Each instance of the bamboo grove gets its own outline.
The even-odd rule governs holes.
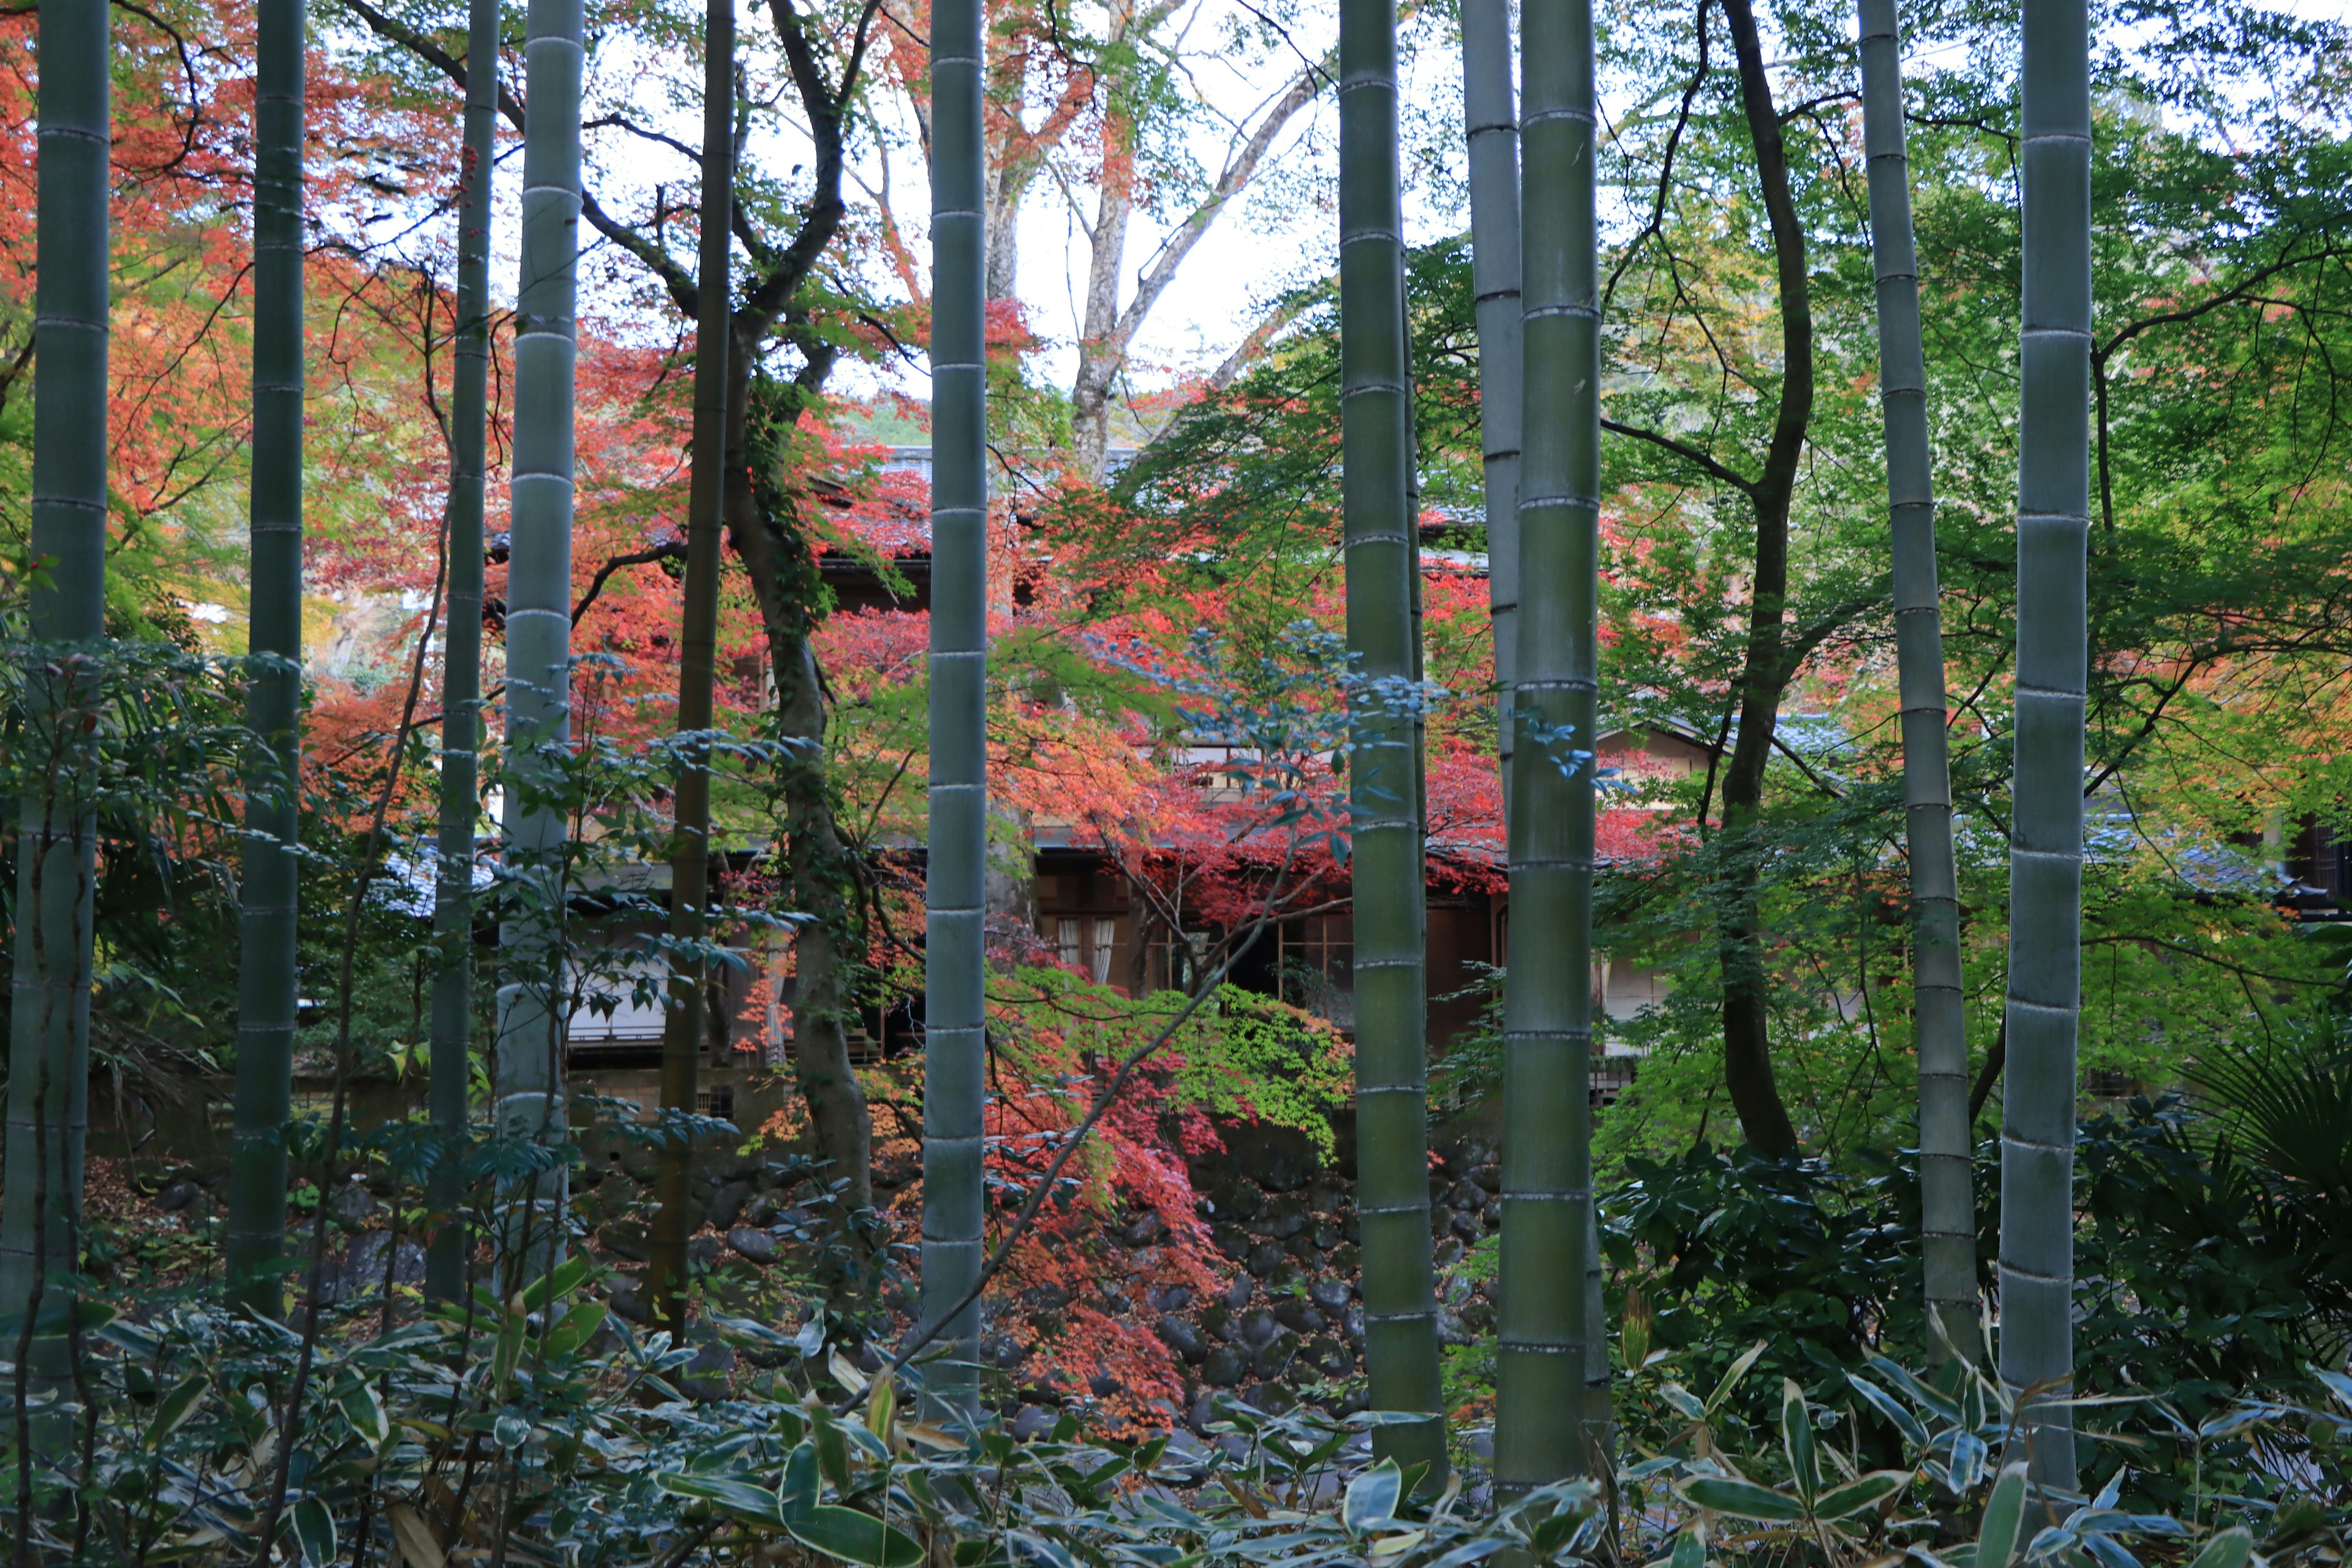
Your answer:
[[[146,1552],[177,1527],[102,1454],[103,1383],[188,1327],[258,1358],[235,1528],[181,1539],[188,1559],[441,1562],[573,1531],[578,1562],[1194,1562],[1332,1510],[1334,1561],[1872,1561],[1930,1490],[1934,1544],[2040,1563],[2183,1511],[2211,1568],[2302,1552],[2345,1521],[2327,1390],[2352,1403],[2342,1113],[2352,1113],[2346,436],[2345,29],[2182,2],[2157,37],[2083,0],[2001,13],[1698,0],[1672,17],[1601,0],[1041,10],[1006,0],[667,4],[44,0],[5,36],[22,221],[0,219],[0,407],[16,860],[0,1294],[16,1561],[89,1561],[117,1517]],[[1087,1531],[1160,1507],[1116,1552],[1034,1517],[968,1552],[898,1517],[980,1518],[1033,1458]],[[2187,1461],[2124,1459],[2106,1410],[2163,1382]],[[530,1454],[616,1487],[594,1527],[525,1484]],[[1045,206],[1071,235],[1068,334],[1034,283]],[[141,1373],[157,1454],[219,1399]],[[1240,339],[1196,364],[1153,335],[1190,299]],[[363,1461],[295,1457],[313,1405],[373,1445]],[[1215,103],[1196,66],[1231,55],[1252,102]],[[381,1482],[420,1453],[463,1481]]]

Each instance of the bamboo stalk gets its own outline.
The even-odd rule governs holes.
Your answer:
[[[1340,204],[1343,492],[1348,647],[1359,685],[1351,699],[1349,781],[1359,1171],[1366,1356],[1371,1408],[1424,1418],[1374,1427],[1375,1452],[1426,1468],[1422,1485],[1439,1486],[1446,1465],[1434,1303],[1427,1169],[1423,859],[1421,835],[1416,644],[1417,547],[1412,502],[1412,454],[1397,129],[1396,39],[1393,9],[1382,0],[1341,0],[1339,21]]]
[[[556,784],[549,751],[569,743],[576,264],[580,213],[580,109],[583,62],[582,0],[530,0],[525,52],[528,93],[517,314],[507,624],[506,749],[512,781],[506,789],[504,838],[522,901],[503,928],[494,1074],[499,1127],[509,1137],[540,1138],[562,1134],[563,854],[568,832],[565,813],[527,793]],[[562,1190],[560,1172],[539,1181],[530,1204],[509,1224],[501,1247],[511,1263],[534,1268],[516,1256],[527,1235],[551,1246]]]
[[[2084,729],[2087,669],[2088,395],[2091,313],[2089,42],[2086,0],[2026,0],[2022,14],[2021,152],[2022,267],[2016,693],[2007,1023],[2009,1049],[2002,1135],[2000,1372],[2009,1387],[2064,1395],[2072,1375],[2073,1164],[2077,1089]],[[2038,1406],[2021,1424],[2036,1482],[2072,1489],[2076,1477],[2071,1415],[2064,1407]]]
[[[1945,1330],[1942,1339],[1966,1354],[1975,1342],[1978,1302],[1967,1053],[1935,531],[1932,453],[1927,408],[1922,332],[1904,127],[1897,0],[1858,0],[1860,60],[1877,310],[1912,913],[1914,1002],[1918,1060],[1925,1303]],[[1942,1342],[1930,1342],[1931,1359],[1944,1360]]]
[[[929,824],[926,897],[926,1043],[921,1310],[923,1321],[950,1349],[928,1383],[935,1408],[971,1412],[976,1400],[979,1306],[971,1292],[982,1265],[984,1092],[983,889],[986,821],[987,494],[984,338],[986,231],[982,133],[982,10],[979,0],[940,0],[930,16],[933,284],[930,363],[933,381],[932,595],[929,634]]]
[[[1518,581],[1518,504],[1522,432],[1522,352],[1518,132],[1514,98],[1512,45],[1508,0],[1463,0],[1461,19],[1466,139],[1472,227],[1472,270],[1477,339],[1487,566],[1496,689],[1498,763],[1507,814],[1515,729],[1509,719],[1517,660]]]
[[[682,616],[677,723],[681,733],[709,731],[712,725],[722,495],[725,478],[731,314],[730,231],[733,180],[735,0],[709,0],[706,6],[704,107],[692,461]],[[671,865],[671,936],[679,945],[702,942],[709,932],[710,787],[707,746],[681,772],[675,793],[675,837]],[[652,1307],[677,1334],[684,1333],[688,1239],[695,1228],[691,1142],[681,1139],[665,1147],[657,1180],[659,1205],[653,1229]],[[695,1111],[708,965],[674,958],[668,1012],[665,1019],[661,1093],[665,1110]]]
[[[50,564],[27,588],[28,629],[37,641],[95,643],[103,634],[107,527],[110,87],[110,14],[106,0],[42,0],[39,16],[35,405],[30,501],[31,556]],[[0,1325],[19,1368],[18,1390],[68,1394],[71,1384],[68,1293],[43,1290],[47,1276],[73,1268],[81,1205],[88,1063],[94,830],[79,803],[29,790],[20,805],[4,1198],[0,1198]],[[32,736],[55,745],[58,726],[28,712]],[[58,707],[68,694],[36,678],[27,689]]]
[[[428,1207],[443,1218],[427,1247],[426,1294],[436,1300],[457,1300],[463,1292],[468,1232],[457,1215],[467,1197],[461,1162],[468,1127],[473,992],[472,879],[478,795],[488,380],[490,345],[488,274],[500,18],[499,0],[469,0],[451,421],[451,484],[447,510],[448,611],[444,656],[435,934],[441,953],[431,1000],[428,1099],[440,1149],[428,1180]]]
[[[285,1294],[281,1268],[289,1165],[282,1135],[289,1116],[296,1015],[302,602],[303,325],[302,143],[304,115],[304,7],[301,0],[262,0],[257,9],[255,116],[253,389],[250,509],[250,651],[257,662],[247,674],[247,722],[258,752],[247,763],[242,858],[238,1026],[225,1269],[229,1301],[261,1316],[282,1316]]]
[[[1595,233],[1593,53],[1591,0],[1529,0],[1523,12],[1522,203],[1526,442],[1519,505],[1520,604],[1510,858],[1511,949],[1507,968],[1504,1134],[1496,1473],[1498,1486],[1517,1490],[1582,1472],[1606,1418],[1605,1354],[1591,1288],[1597,1268],[1590,1157],[1594,794],[1591,752],[1596,737],[1600,342]]]

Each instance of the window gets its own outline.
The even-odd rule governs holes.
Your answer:
[[[1057,961],[1091,979],[1096,984],[1107,984],[1116,947],[1117,921],[1113,916],[1061,916],[1055,921],[1055,952]]]
[[[1354,1022],[1352,990],[1352,919],[1346,912],[1309,916],[1281,927],[1280,969],[1283,998],[1345,1029],[1351,1029]]]

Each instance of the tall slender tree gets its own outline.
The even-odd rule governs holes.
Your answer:
[[[473,985],[473,862],[478,805],[478,751],[481,731],[480,670],[488,393],[490,339],[488,275],[500,19],[499,0],[469,0],[456,310],[455,372],[450,404],[451,487],[446,509],[448,608],[444,656],[435,932],[441,954],[431,1002],[428,1090],[431,1118],[441,1142],[428,1185],[429,1207],[443,1218],[428,1247],[426,1289],[435,1300],[454,1300],[463,1294],[467,1233],[457,1216],[466,1199],[461,1158],[468,1123]]]
[[[1857,0],[1871,235],[1875,271],[1912,917],[1916,1036],[1919,1071],[1924,1298],[1952,1346],[1964,1351],[1974,1343],[1977,1296],[1968,1068],[1947,734],[1947,708],[1936,552],[1932,461],[1903,109],[1897,0]]]
[[[1498,763],[1507,812],[1515,731],[1509,720],[1517,656],[1518,580],[1518,493],[1521,464],[1522,380],[1518,142],[1508,0],[1464,0],[1460,14],[1472,226],[1472,268],[1479,354],[1478,369],[1490,609],[1497,691]]]
[[[926,1017],[922,1313],[929,1326],[969,1297],[982,1268],[984,1026],[983,951],[986,795],[987,512],[984,315],[986,228],[982,150],[982,10],[980,0],[939,0],[931,13],[930,54],[933,281],[930,361],[933,385],[932,580],[929,669],[929,766],[926,916]],[[976,1391],[978,1308],[974,1301],[939,1329],[950,1360],[932,1375],[933,1398],[942,1405],[968,1409]]]
[[[288,1172],[284,1131],[289,1113],[298,993],[297,955],[304,381],[302,155],[304,87],[304,0],[262,0],[257,8],[255,115],[253,391],[250,510],[250,629],[247,721],[255,749],[246,774],[237,1038],[231,1176],[224,1258],[229,1300],[256,1314],[276,1317],[283,1311],[282,1253]]]
[[[735,0],[708,0],[705,26],[705,68],[697,333],[689,506],[683,592],[677,724],[682,734],[707,731],[712,727],[722,503],[728,437],[729,354],[731,333],[730,239],[734,128]],[[710,784],[708,747],[698,748],[681,773],[674,795],[675,836],[671,861],[672,981],[665,1029],[661,1092],[664,1110],[695,1111],[708,966],[687,955],[706,940],[709,929]],[[684,1332],[688,1243],[697,1223],[691,1189],[692,1147],[682,1138],[665,1147],[659,1174],[652,1279],[655,1311],[676,1332]]]
[[[1581,1471],[1590,1424],[1606,1417],[1587,1393],[1601,1330],[1587,1281],[1594,1269],[1589,1106],[1597,658],[1600,322],[1596,262],[1593,41],[1591,0],[1529,0],[1523,12],[1522,213],[1527,447],[1519,498],[1521,611],[1515,707],[1521,731],[1514,750],[1515,806],[1509,826],[1511,938],[1506,981],[1506,1050],[1496,1475],[1499,1485],[1522,1489]]]
[[[552,779],[551,751],[569,742],[576,280],[580,213],[580,109],[583,64],[582,0],[530,0],[525,48],[528,89],[517,318],[507,632],[506,738],[510,782],[506,789],[504,836],[523,900],[503,931],[495,1075],[499,1125],[509,1136],[540,1137],[562,1127],[563,878],[559,868],[568,832],[565,815],[537,792]],[[510,1258],[553,1242],[561,1175],[551,1172],[509,1226],[505,1242]]]
[[[50,567],[27,591],[31,634],[43,642],[93,643],[103,635],[107,531],[110,91],[110,8],[105,0],[41,0],[39,24],[35,431],[30,498],[31,555]],[[56,789],[30,789],[20,803],[4,1198],[0,1200],[0,1325],[7,1355],[27,1377],[56,1390],[71,1377],[67,1324],[72,1298],[51,1279],[74,1268],[81,1206],[87,1098],[94,826],[66,775]],[[24,756],[68,746],[80,727],[60,721],[73,687],[35,682]]]
[[[1999,1273],[2002,1307],[1999,1370],[2009,1387],[2063,1396],[2072,1375],[2073,1168],[2077,1096],[2084,734],[2087,670],[2086,572],[2089,491],[2088,413],[2092,304],[2088,22],[2086,0],[2026,0],[2022,10],[2021,168],[2022,237],[2015,750],[2011,821],[2010,942]],[[2040,1404],[2021,1423],[2036,1482],[2071,1489],[2076,1478],[2071,1416],[2064,1406]]]
[[[1342,449],[1347,643],[1358,686],[1351,696],[1349,789],[1360,1192],[1366,1354],[1372,1408],[1424,1417],[1374,1428],[1375,1448],[1404,1463],[1425,1462],[1427,1485],[1442,1478],[1445,1465],[1427,1189],[1424,928],[1414,605],[1419,557],[1412,502],[1412,448],[1399,176],[1395,19],[1386,0],[1341,0],[1339,38]]]

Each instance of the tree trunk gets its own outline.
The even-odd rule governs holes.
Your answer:
[[[980,0],[940,0],[931,20],[933,302],[929,355],[933,379],[932,575],[929,657],[929,820],[926,897],[925,1178],[920,1310],[956,1360],[969,1364],[978,1354],[978,1303],[942,1318],[972,1290],[982,1267],[984,1032],[983,926],[986,795],[987,506],[983,263],[989,250],[982,201],[982,23]],[[941,1363],[929,1383],[934,1405],[971,1411],[977,1394],[975,1372]]]
[[[792,681],[780,681],[779,735],[804,743],[805,751],[780,764],[788,773],[787,868],[793,909],[809,917],[795,934],[795,1071],[808,1110],[818,1154],[828,1162],[827,1181],[846,1182],[841,1203],[845,1216],[872,1208],[870,1122],[867,1103],[851,1058],[848,1036],[854,1001],[845,979],[844,944],[856,944],[863,933],[856,917],[855,865],[832,816],[824,762],[827,725],[818,666],[804,637],[798,641],[799,667]]]
[[[447,508],[448,613],[445,648],[435,932],[440,953],[431,1000],[429,1102],[439,1149],[428,1180],[428,1208],[440,1219],[428,1245],[426,1294],[435,1300],[457,1300],[463,1295],[469,1236],[459,1215],[467,1195],[462,1165],[469,1120],[471,1012],[473,1004],[472,871],[478,799],[487,395],[490,341],[488,274],[500,16],[498,0],[469,0],[454,378],[450,403],[451,487]]]
[[[1521,280],[1525,292],[1526,454],[1518,505],[1521,595],[1515,704],[1525,730],[1513,747],[1516,806],[1510,824],[1511,949],[1507,970],[1502,1247],[1496,1472],[1498,1485],[1517,1491],[1586,1470],[1589,1412],[1588,1371],[1601,1330],[1585,1288],[1595,1235],[1591,1209],[1591,890],[1593,864],[1597,650],[1600,330],[1596,262],[1593,51],[1591,0],[1535,0],[1523,12],[1525,70]]]
[[[1913,909],[1913,975],[1919,1079],[1924,1300],[1952,1346],[1967,1354],[1975,1342],[1978,1302],[1966,1034],[1947,738],[1947,704],[1939,615],[1932,472],[1916,259],[1904,130],[1896,0],[1859,0],[1859,29],[1872,237],[1874,256],[1906,814],[1906,842]],[[1945,1359],[1940,1343],[1930,1342],[1931,1359]]]
[[[266,0],[257,12],[255,135],[253,394],[250,506],[250,652],[257,661],[247,676],[247,722],[257,745],[267,748],[247,764],[242,862],[238,1020],[230,1189],[224,1256],[228,1300],[246,1310],[275,1319],[284,1311],[283,1247],[288,1169],[283,1132],[289,1119],[298,990],[297,928],[302,570],[303,293],[302,144],[304,113],[304,19],[302,0]]]
[[[713,724],[716,628],[728,437],[731,322],[730,248],[734,132],[735,0],[710,0],[706,8],[702,167],[691,477],[682,608],[677,725],[681,735],[708,731]],[[671,859],[670,932],[674,944],[669,1005],[665,1019],[661,1096],[663,1110],[690,1115],[696,1110],[709,966],[684,954],[709,936],[710,789],[708,748],[700,747],[682,770],[674,794],[675,832]],[[679,1336],[685,1332],[688,1240],[698,1226],[691,1186],[692,1141],[681,1137],[664,1146],[659,1170],[650,1281],[653,1312]]]
[[[848,977],[866,938],[855,890],[857,868],[835,820],[825,751],[827,723],[821,674],[809,640],[820,613],[823,586],[812,551],[786,497],[751,479],[767,460],[752,421],[790,431],[830,361],[813,365],[780,405],[751,410],[751,353],[740,337],[734,344],[726,505],[729,532],[760,608],[777,692],[776,738],[791,749],[775,763],[788,906],[804,919],[794,930],[794,1066],[817,1153],[829,1162],[828,1181],[846,1182],[841,1201],[845,1216],[872,1207],[870,1115],[849,1051],[848,1028],[856,1003]]]
[[[1810,293],[1803,232],[1790,194],[1786,153],[1749,0],[1724,0],[1737,51],[1742,101],[1774,246],[1782,342],[1782,395],[1761,477],[1747,489],[1757,522],[1749,626],[1740,684],[1738,729],[1723,782],[1726,905],[1718,924],[1727,1089],[1748,1142],[1759,1153],[1776,1157],[1795,1152],[1797,1136],[1777,1089],[1770,1055],[1759,892],[1764,846],[1758,839],[1758,820],[1780,702],[1794,668],[1784,638],[1788,571],[1789,514],[1814,395]]]
[[[30,499],[31,555],[52,564],[27,590],[30,632],[37,640],[93,644],[104,635],[108,440],[110,82],[110,14],[106,0],[41,0],[39,25],[35,423]],[[71,1298],[46,1282],[78,1267],[87,1101],[94,820],[70,794],[37,793],[20,802],[5,1194],[0,1201],[0,1352],[24,1370],[26,1394],[71,1398]],[[74,692],[33,687],[43,705],[26,714],[26,754],[61,754],[83,731],[54,717]],[[57,770],[68,792],[71,772]]]
[[[1112,116],[1105,126],[1101,181],[1096,222],[1090,233],[1087,290],[1073,395],[1072,420],[1077,468],[1088,479],[1099,484],[1106,476],[1111,388],[1123,363],[1130,331],[1124,330],[1118,307],[1119,279],[1133,203],[1134,169],[1130,123],[1122,116]]]
[[[1418,554],[1410,498],[1412,458],[1397,132],[1396,46],[1393,10],[1381,0],[1341,0],[1339,56],[1343,498],[1348,649],[1365,685],[1352,695],[1348,773],[1351,816],[1359,1179],[1367,1363],[1371,1408],[1423,1417],[1373,1428],[1375,1450],[1403,1464],[1425,1463],[1423,1486],[1438,1488],[1446,1467],[1428,1209],[1425,1048],[1424,879],[1420,844],[1415,715],[1402,706],[1417,671],[1412,617]]]
[[[1133,205],[1134,177],[1131,121],[1115,114],[1108,126],[1097,221],[1091,230],[1087,305],[1073,391],[1073,425],[1077,466],[1089,479],[1100,484],[1107,477],[1111,392],[1139,331],[1196,246],[1228,205],[1245,189],[1282,130],[1313,100],[1327,73],[1318,63],[1307,68],[1267,107],[1250,133],[1229,157],[1208,195],[1159,246],[1124,309],[1118,305],[1119,281]],[[1252,333],[1210,378],[1212,387],[1223,388],[1289,315],[1285,306],[1271,323]],[[1110,37],[1118,44],[1167,13],[1162,5],[1139,24],[1132,6],[1123,2],[1114,9]]]
[[[554,752],[568,744],[576,273],[580,210],[580,107],[583,60],[582,0],[530,0],[525,56],[528,86],[520,282],[518,290],[507,633],[507,765],[515,777],[506,789],[505,840],[520,904],[503,930],[495,1076],[499,1127],[510,1138],[562,1136],[564,813],[529,800],[525,786],[554,784]],[[561,1172],[542,1177],[506,1226],[500,1250],[511,1268],[539,1268],[555,1244],[563,1190]]]
[[[2088,26],[2084,0],[2027,0],[2022,16],[2021,147],[2022,268],[2016,694],[2007,1020],[2009,1058],[2002,1133],[2000,1375],[2010,1387],[2067,1396],[2072,1378],[2073,1167],[2077,1086],[2084,730],[2087,670],[2088,387],[2092,295]],[[2025,1416],[2022,1432],[2037,1483],[2071,1489],[2077,1481],[2071,1416],[2065,1407],[2042,1407]]]
[[[1464,0],[1461,23],[1471,210],[1490,609],[1497,695],[1498,762],[1507,816],[1515,728],[1510,721],[1517,656],[1518,580],[1518,505],[1522,431],[1522,347],[1518,135],[1514,101],[1512,49],[1508,0]]]

